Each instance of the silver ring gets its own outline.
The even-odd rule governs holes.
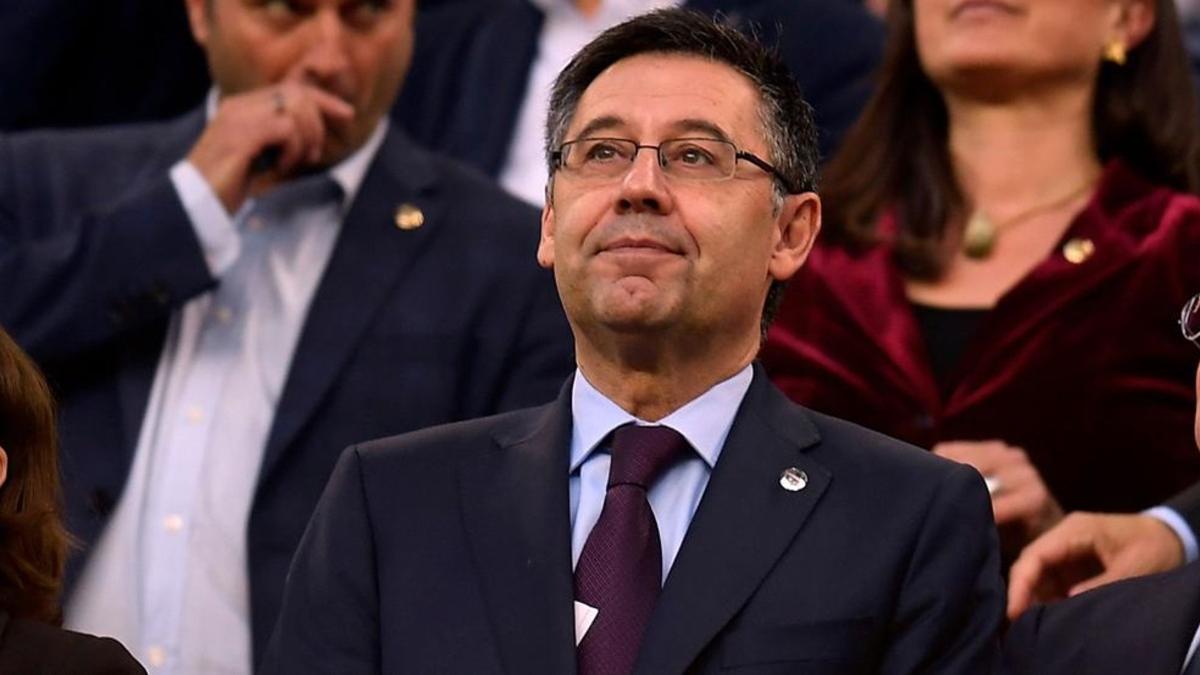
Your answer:
[[[274,113],[277,115],[282,115],[286,109],[286,102],[283,93],[278,90],[272,91],[272,100]]]
[[[1003,482],[997,476],[984,476],[984,480],[986,488],[990,496],[997,496],[1004,488]]]

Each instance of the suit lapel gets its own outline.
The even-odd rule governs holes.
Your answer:
[[[431,186],[435,171],[425,155],[393,129],[386,136],[341,227],[333,253],[312,301],[276,413],[263,462],[260,481],[265,479],[310,418],[378,313],[414,257],[436,236],[441,202],[435,200]],[[404,202],[415,205],[425,215],[424,226],[411,230],[399,230],[394,221],[396,207]]]
[[[494,436],[499,447],[482,456],[473,455],[460,466],[459,480],[465,523],[505,672],[571,674],[575,669],[572,573],[568,492],[569,456],[572,421],[570,398],[571,384],[569,380],[557,400],[544,408],[533,424],[499,430]]]
[[[817,430],[804,413],[790,403],[768,382],[761,367],[755,366],[754,381],[745,398],[668,577],[644,640],[636,673],[681,673],[742,607],[802,527],[832,478],[828,471],[801,451],[819,441]],[[794,493],[780,487],[781,473],[792,466],[807,473],[807,487]]]

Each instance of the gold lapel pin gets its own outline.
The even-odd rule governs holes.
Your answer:
[[[425,223],[425,219],[422,209],[411,203],[404,203],[397,207],[394,216],[394,221],[397,228],[406,231],[414,230],[420,228]]]
[[[1083,263],[1093,255],[1095,251],[1095,246],[1092,240],[1084,238],[1072,238],[1063,245],[1062,254],[1067,261],[1077,265]]]

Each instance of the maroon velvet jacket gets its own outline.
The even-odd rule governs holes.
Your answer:
[[[836,246],[819,246],[793,283],[761,357],[772,378],[792,399],[820,411],[839,416],[927,448],[942,440],[1001,440],[1024,449],[1064,508],[1129,512],[1156,504],[1200,479],[1200,456],[1193,441],[1194,377],[1200,353],[1181,336],[1177,320],[1184,302],[1200,289],[1200,199],[1153,186],[1115,162],[1105,169],[1096,193],[1049,256],[1003,296],[979,324],[954,373],[949,395],[942,397],[931,370],[924,342],[906,296],[903,280],[886,243],[856,254]],[[1094,244],[1094,254],[1078,264],[1064,258],[1062,243],[1085,238]]]

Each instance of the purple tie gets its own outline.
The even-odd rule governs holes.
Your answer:
[[[578,647],[577,656],[580,675],[626,675],[632,672],[645,630],[661,588],[662,557],[658,528],[647,497],[647,490],[668,466],[683,456],[690,446],[682,435],[667,427],[626,425],[613,431],[610,471],[606,495],[600,516],[585,543],[575,570],[575,599],[597,609],[598,613]]]

